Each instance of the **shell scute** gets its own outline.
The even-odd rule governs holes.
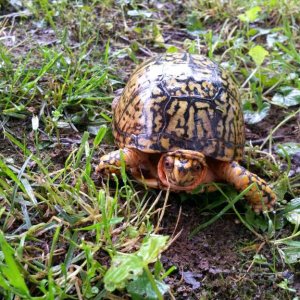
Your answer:
[[[225,161],[238,160],[242,158],[245,139],[244,132],[244,121],[238,91],[231,77],[214,62],[203,56],[184,53],[164,54],[149,60],[138,66],[132,75],[117,103],[114,107],[114,116],[113,125],[116,142],[121,147],[132,147],[147,152],[164,152],[185,149],[202,152],[208,156]]]

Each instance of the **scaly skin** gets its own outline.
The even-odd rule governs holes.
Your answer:
[[[232,185],[240,192],[244,190],[253,183],[255,183],[245,196],[246,199],[250,204],[255,212],[259,212],[263,210],[272,208],[276,201],[276,196],[265,180],[264,180],[255,174],[249,171],[240,165],[235,161],[231,162],[227,162],[215,161],[212,167],[216,176],[216,180],[225,181]]]
[[[178,151],[169,152],[162,154],[160,159],[158,163],[157,169],[158,177],[164,187],[168,187],[171,191],[192,191],[207,180],[208,173],[208,167],[205,158],[204,154],[195,151],[177,150]],[[166,163],[171,164],[171,166],[166,166]]]
[[[140,181],[144,181],[141,172],[143,170],[148,170],[153,178],[157,177],[156,176],[156,171],[152,163],[150,163],[149,158],[147,154],[135,149],[129,148],[126,148],[118,150],[109,153],[101,157],[99,165],[96,168],[96,172],[99,173],[110,174],[114,173],[118,175],[120,174],[121,162],[121,150],[123,153],[123,157],[126,167],[130,172],[136,179]],[[158,183],[155,178],[154,182],[152,178],[149,180],[149,184],[146,182],[145,184],[149,186],[155,188],[159,188]]]
[[[101,157],[100,162],[96,169],[96,172],[103,172],[106,174],[114,173],[118,174],[121,164],[121,156],[120,151],[122,151],[127,170],[139,181],[152,188],[170,189],[172,191],[183,191],[190,192],[200,185],[215,182],[226,182],[234,186],[240,193],[253,183],[255,183],[245,196],[246,199],[250,204],[255,212],[260,212],[264,210],[272,208],[276,200],[276,195],[264,180],[239,165],[236,161],[226,162],[213,159],[205,159],[204,153],[188,150],[180,150],[164,153],[160,157],[158,163],[148,154],[135,149],[125,148],[124,149],[115,151]],[[144,178],[144,172],[147,172],[147,178]]]

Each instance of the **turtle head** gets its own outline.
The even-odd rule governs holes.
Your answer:
[[[173,190],[192,190],[202,183],[206,173],[207,167],[205,160],[205,156],[201,153],[195,151],[185,150],[178,150],[176,151],[167,153],[162,155],[159,162],[158,167],[158,175],[160,180],[164,185],[168,186]]]

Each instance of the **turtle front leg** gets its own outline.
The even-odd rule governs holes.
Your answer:
[[[121,156],[121,151],[122,151],[125,164],[127,170],[130,170],[131,173],[135,174],[139,168],[148,163],[148,158],[141,152],[134,149],[124,148],[125,149],[120,149],[109,153],[101,157],[99,165],[96,168],[96,172],[99,173],[111,174],[112,173],[120,174],[121,162],[122,161]]]
[[[101,157],[99,165],[95,168],[97,173],[103,173],[108,175],[114,173],[118,175],[120,174],[121,162],[121,151],[122,151],[126,169],[133,176],[139,181],[145,183],[148,187],[158,188],[159,184],[156,174],[157,173],[154,167],[150,161],[147,154],[135,149],[127,148],[117,150],[109,153]],[[143,178],[143,172],[150,174],[150,178]]]
[[[216,167],[217,171],[216,173],[219,179],[227,182],[231,184],[240,192],[244,190],[253,183],[254,183],[253,187],[249,190],[245,197],[252,207],[254,211],[258,213],[266,209],[272,209],[272,208],[276,201],[276,196],[265,180],[252,173],[237,163],[238,162],[232,161],[234,162],[219,162]]]

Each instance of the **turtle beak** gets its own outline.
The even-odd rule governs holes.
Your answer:
[[[176,159],[175,161],[173,173],[174,178],[178,185],[183,186],[184,186],[191,183],[190,182],[192,179],[191,173],[189,172],[190,170],[191,164],[189,160],[185,159]]]

